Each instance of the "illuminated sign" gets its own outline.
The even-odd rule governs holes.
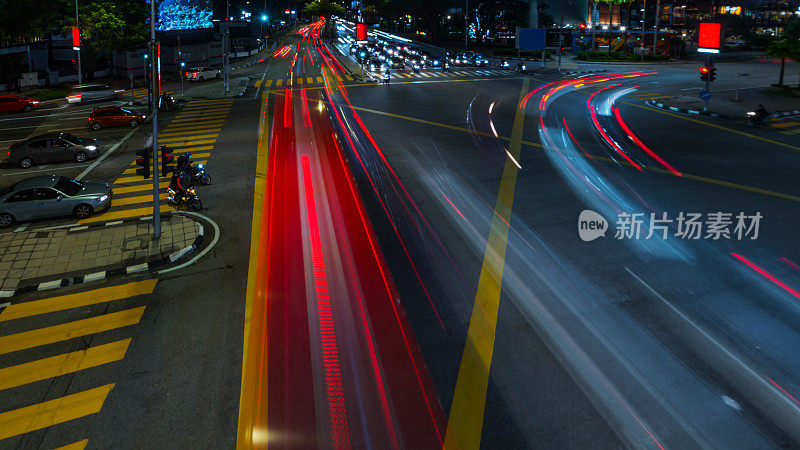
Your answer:
[[[724,14],[741,15],[742,11],[742,7],[740,6],[720,6],[718,10],[719,10],[719,13]]]
[[[719,49],[721,44],[722,33],[721,24],[717,23],[706,22],[699,25],[698,52],[711,53],[719,53]]]
[[[72,27],[72,40],[73,50],[78,51],[80,50],[80,36],[79,27],[75,26]]]
[[[361,42],[365,42],[368,40],[367,35],[367,28],[365,24],[360,23],[356,25],[356,41]]]

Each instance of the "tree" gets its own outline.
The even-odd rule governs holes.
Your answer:
[[[80,7],[80,19],[81,31],[84,41],[89,45],[83,45],[82,55],[86,72],[91,75],[99,61],[106,61],[113,51],[123,49],[147,41],[149,34],[149,7],[145,2],[138,0],[96,0],[88,3],[84,1]]]
[[[784,85],[785,62],[786,58],[792,57],[797,51],[797,46],[796,41],[793,42],[786,38],[784,38],[773,41],[767,49],[767,55],[781,59],[780,71],[778,83],[780,85]]]
[[[308,3],[304,6],[304,12],[313,16],[319,17],[320,16],[325,17],[328,23],[333,15],[343,16],[345,11],[343,6],[340,5],[329,0],[313,0],[312,2]]]

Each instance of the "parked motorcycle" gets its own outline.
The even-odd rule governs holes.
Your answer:
[[[168,188],[167,194],[167,203],[174,206],[186,205],[191,210],[198,211],[202,210],[203,206],[201,201],[196,194],[194,188],[188,188],[181,194],[180,194],[171,188]]]

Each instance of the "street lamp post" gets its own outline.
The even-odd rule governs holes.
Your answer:
[[[82,82],[82,72],[81,59],[81,55],[80,46],[77,50],[77,59],[78,83],[79,86]],[[80,30],[79,25],[78,2],[78,0],[75,0],[76,27]]]

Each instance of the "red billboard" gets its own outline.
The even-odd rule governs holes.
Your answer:
[[[80,48],[80,38],[79,27],[75,26],[72,27],[72,41],[73,49],[75,50],[79,50]]]
[[[363,42],[361,41],[365,42],[368,40],[367,35],[367,29],[366,24],[362,24],[360,23],[356,25],[356,41]]]
[[[715,53],[719,53],[719,49],[721,44],[721,23],[713,23],[707,22],[699,24],[698,52]]]

